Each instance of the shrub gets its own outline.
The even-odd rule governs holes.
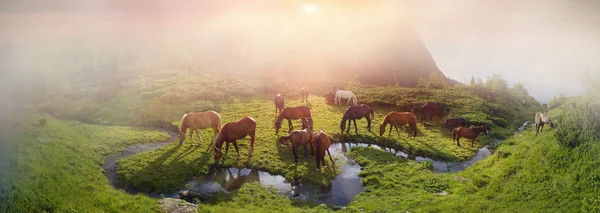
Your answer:
[[[557,129],[555,135],[558,142],[562,147],[569,148],[574,148],[584,143],[593,141],[599,139],[600,127],[597,125],[600,120],[600,105],[598,97],[584,97],[569,101],[563,108],[561,116],[562,120],[557,124]]]

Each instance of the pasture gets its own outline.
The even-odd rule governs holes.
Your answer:
[[[328,186],[340,171],[341,163],[332,164],[326,156],[325,162],[328,166],[317,172],[314,156],[299,154],[299,163],[295,165],[291,147],[278,144],[277,137],[287,135],[286,125],[275,135],[274,97],[279,89],[285,94],[285,106],[302,106],[299,95],[289,88],[301,88],[292,84],[277,84],[278,89],[269,84],[205,75],[188,78],[155,74],[145,78],[153,84],[132,79],[130,84],[109,95],[88,95],[64,105],[76,92],[60,95],[44,104],[29,106],[27,118],[16,129],[23,134],[15,140],[19,142],[3,158],[17,166],[0,173],[5,177],[1,183],[0,212],[60,211],[65,212],[114,211],[141,212],[160,211],[156,200],[183,187],[196,176],[208,173],[214,161],[210,143],[214,133],[211,128],[200,131],[204,143],[192,145],[189,135],[182,145],[175,141],[158,149],[137,154],[117,161],[117,176],[120,183],[143,193],[134,195],[112,188],[103,174],[102,163],[108,154],[121,152],[127,145],[165,141],[171,136],[147,126],[178,125],[184,112],[214,110],[219,113],[223,124],[249,115],[257,121],[254,153],[249,157],[249,137],[238,141],[241,157],[237,158],[233,147],[218,166],[256,169],[318,186]],[[548,115],[556,120],[559,130],[549,128],[536,138],[532,122],[523,133],[512,135],[518,125],[527,120],[531,120],[540,103],[530,102],[509,92],[492,100],[484,100],[468,86],[453,86],[443,90],[430,88],[374,87],[351,83],[344,88],[356,92],[358,104],[367,103],[375,109],[371,132],[367,131],[365,119],[357,120],[358,134],[351,130],[349,135],[340,135],[340,123],[346,108],[328,104],[324,94],[328,87],[311,90],[306,105],[310,108],[315,131],[321,129],[331,136],[333,142],[348,142],[372,144],[442,161],[464,161],[470,159],[478,149],[499,138],[504,139],[491,156],[458,173],[433,173],[429,161],[419,163],[379,149],[355,146],[346,154],[359,163],[363,170],[359,175],[365,188],[343,211],[392,212],[407,210],[421,212],[533,211],[544,209],[560,211],[575,211],[595,208],[599,199],[593,196],[596,181],[590,172],[594,171],[592,153],[580,148],[566,150],[560,146],[553,134],[560,131],[563,108],[557,105]],[[426,127],[417,112],[417,138],[408,137],[408,126],[401,127],[399,137],[394,130],[391,137],[379,136],[378,126],[389,111],[404,111],[410,102],[444,101],[451,110],[445,117],[460,116],[473,123],[490,125],[490,135],[479,135],[474,148],[469,145],[456,146],[449,128],[443,127],[443,121],[433,121]],[[294,200],[258,183],[249,183],[232,193],[217,193],[199,204],[200,212],[241,212],[264,211],[291,212],[332,212],[331,206]],[[590,151],[598,149],[595,144],[585,144]],[[567,159],[582,167],[566,166]],[[195,88],[193,93],[182,92],[185,87]],[[43,127],[38,123],[39,118],[48,120]],[[294,128],[300,129],[300,120],[294,120]],[[217,89],[226,81],[228,88]],[[153,193],[155,197],[147,197],[145,193]]]

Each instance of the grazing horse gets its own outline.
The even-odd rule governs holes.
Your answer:
[[[342,90],[339,89],[335,91],[334,101],[335,103],[333,104],[337,104],[341,106],[341,100],[344,99],[348,99],[347,104],[350,105],[350,101],[352,101],[354,105],[357,105],[357,99],[355,95],[352,91]]]
[[[450,127],[451,131],[455,128],[459,126],[461,126],[465,127],[466,125],[466,120],[464,118],[460,118],[455,117],[445,120],[445,125]]]
[[[374,116],[374,112],[372,108],[365,104],[362,104],[358,106],[350,106],[344,113],[340,126],[342,136],[346,125],[346,121],[348,121],[348,128],[346,132],[348,135],[351,127],[351,122],[354,121],[355,131],[356,134],[357,132],[356,119],[366,118],[366,119],[368,123],[367,128],[370,132],[371,130],[371,121],[373,120]]]
[[[544,124],[549,124],[551,128],[554,128],[555,126],[554,122],[546,115],[541,112],[537,112],[535,115],[536,131],[536,136],[537,136],[539,131],[540,135],[543,131]]]
[[[282,93],[279,93],[275,96],[274,101],[276,108],[276,116],[279,109],[279,112],[281,112],[281,109],[282,111],[285,105],[284,104],[284,97]]]
[[[304,117],[302,118],[301,119],[301,125],[303,130],[305,129],[311,131],[312,133],[314,125],[313,121],[311,117]]]
[[[413,137],[416,137],[417,134],[416,117],[413,113],[409,112],[392,112],[394,111],[390,112],[386,115],[382,124],[380,124],[380,136],[383,136],[385,129],[388,124],[390,124],[390,131],[388,137],[391,137],[392,127],[395,127],[398,136],[400,136],[398,128],[399,126],[403,126],[407,124],[408,124],[410,129],[409,134],[410,137],[410,132],[413,132]]]
[[[281,123],[283,119],[287,119],[288,121],[288,126],[289,130],[288,133],[289,133],[293,130],[293,126],[291,120],[302,119],[300,118],[307,117],[311,117],[310,110],[307,106],[298,106],[296,107],[285,107],[280,113],[277,117],[276,121],[275,122],[276,134],[278,134],[278,132],[281,127]]]
[[[295,130],[291,132],[291,134],[287,136],[283,136],[278,139],[279,143],[287,146],[286,140],[287,141],[291,141],[292,145],[292,151],[294,155],[295,161],[297,163],[298,163],[298,159],[297,152],[298,146],[303,145],[304,145],[304,156],[307,157],[307,146],[309,146],[312,138],[312,133],[306,129],[302,130]],[[312,148],[311,147],[311,151],[314,156],[314,152]]]
[[[302,105],[303,104],[306,102],[309,102],[307,101],[308,97],[308,90],[304,87],[303,86],[300,90],[300,96]]]
[[[474,146],[474,142],[475,140],[481,132],[484,132],[487,136],[488,132],[488,128],[485,126],[473,126],[473,125],[468,128],[461,126],[456,128],[452,131],[453,135],[453,141],[456,141],[458,146],[461,147],[459,141],[461,137],[464,137],[471,140],[472,144],[471,148],[472,147]]]
[[[422,120],[424,120],[426,116],[425,117],[426,112],[430,112],[430,116],[429,120],[431,121],[435,113],[439,114],[438,120],[440,120],[443,116],[443,115],[445,108],[443,104],[439,103],[428,102],[422,106]]]
[[[200,139],[200,143],[204,142],[203,141],[199,133],[199,129],[206,129],[210,127],[213,129],[215,136],[220,131],[221,127],[221,116],[217,112],[210,110],[211,111],[200,112],[196,112],[184,114],[181,120],[181,126],[179,130],[179,140],[181,145],[184,142],[186,138],[185,134],[188,129],[190,129],[189,135],[192,140],[192,144],[194,144],[193,136],[193,132],[196,132],[196,134]]]
[[[318,133],[314,134],[311,141],[311,146],[314,154],[316,154],[316,158],[317,170],[320,170],[320,164],[322,164],[324,168],[325,166],[325,158],[324,158],[327,151],[327,155],[328,153],[331,163],[335,163],[332,158],[329,150],[328,149],[331,144],[331,142],[328,135],[321,129]]]
[[[255,136],[256,130],[256,122],[252,117],[246,116],[241,119],[237,121],[233,122],[226,123],[222,128],[218,135],[213,148],[214,153],[215,165],[220,160],[223,154],[222,151],[222,146],[225,141],[226,145],[226,150],[225,154],[229,153],[228,152],[230,142],[233,143],[235,149],[237,153],[238,157],[240,156],[236,140],[244,138],[247,136],[250,136],[250,146],[249,155],[253,155],[252,154],[254,147]]]

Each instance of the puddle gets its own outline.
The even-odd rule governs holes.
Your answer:
[[[361,179],[358,175],[361,170],[360,166],[344,154],[354,146],[365,147],[371,147],[396,153],[396,156],[414,160],[417,162],[432,161],[435,172],[456,172],[461,171],[492,154],[491,148],[502,140],[496,140],[495,142],[480,149],[470,160],[461,162],[443,162],[420,156],[410,156],[404,152],[371,144],[357,143],[333,143],[329,150],[336,161],[336,165],[342,165],[340,173],[328,187],[319,187],[287,180],[283,176],[270,174],[267,172],[254,169],[242,168],[215,169],[205,175],[199,176],[189,181],[186,187],[171,194],[164,194],[165,197],[179,198],[178,192],[193,190],[201,194],[208,194],[218,192],[230,192],[239,189],[244,183],[259,182],[265,186],[275,188],[292,199],[308,201],[310,200],[336,206],[344,206],[350,203],[358,193],[363,192],[364,188],[361,183]],[[153,150],[172,142],[176,139],[177,133],[163,129],[173,137],[169,140],[159,143],[132,145],[120,153],[108,156],[103,167],[110,184],[117,189],[121,189],[133,194],[138,193],[130,188],[116,185],[116,177],[115,168],[117,159],[130,156],[140,152]],[[526,121],[517,131],[522,132],[524,128],[530,122]],[[160,193],[152,193],[150,197],[161,197]],[[314,160],[314,158],[306,158],[306,160]]]

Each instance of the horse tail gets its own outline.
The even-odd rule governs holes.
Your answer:
[[[374,118],[374,112],[373,108],[369,108],[370,113],[369,111],[370,120],[373,120]]]
[[[416,118],[415,116],[415,120],[411,120],[409,123],[409,126],[410,128],[413,132],[413,137],[416,137],[417,135],[417,131]]]
[[[285,142],[286,141],[290,141],[291,137],[291,134],[287,136],[281,136],[278,140],[279,143],[287,145]]]
[[[457,128],[453,129],[452,133],[453,137],[453,141],[456,141],[457,133],[457,129],[455,129]]]
[[[222,125],[221,121],[221,117],[218,113],[217,116],[218,118],[217,131],[220,132]]]
[[[320,162],[324,157],[324,152],[321,151],[321,133],[319,133],[315,141],[315,148],[317,153],[315,153],[316,158],[317,168],[319,168]]]

